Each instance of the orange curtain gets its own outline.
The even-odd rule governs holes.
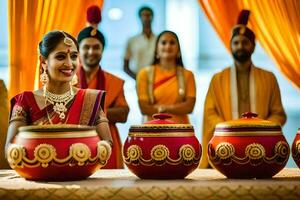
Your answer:
[[[238,0],[226,2],[231,5],[226,5],[225,1],[217,0],[198,0],[201,6],[226,47],[229,49],[229,45],[231,29],[235,24],[237,19],[238,14],[241,9],[249,9],[251,13],[249,22],[252,29],[255,32],[257,39],[266,51],[275,62],[277,66],[284,75],[298,88],[300,88],[300,25],[299,21],[300,11],[300,0],[276,0],[272,1],[266,0]]]
[[[249,1],[243,0],[243,6],[252,11],[252,19],[250,22],[256,35],[258,40],[266,51],[275,62],[280,70],[299,90],[300,88],[300,22],[299,18],[300,14],[300,0],[274,0],[270,1],[266,0],[253,0]]]
[[[229,0],[231,1],[219,0],[198,0],[203,10],[222,41],[228,50],[229,48],[230,50],[230,43],[231,33],[232,27],[236,24],[240,9],[241,6],[239,1]]]
[[[9,83],[9,98],[25,90],[33,90],[35,81],[38,57],[38,44],[44,34],[52,30],[63,30],[76,37],[79,31],[85,26],[86,18],[86,9],[91,5],[97,5],[102,9],[103,0],[8,0],[9,26],[9,74],[10,78]]]

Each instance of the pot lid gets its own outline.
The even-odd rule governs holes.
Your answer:
[[[281,127],[279,123],[272,122],[267,120],[265,120],[258,118],[258,114],[250,112],[246,112],[242,114],[242,118],[235,120],[228,121],[217,124],[215,130],[215,134],[222,133],[229,133],[240,132],[238,133],[244,132],[253,133],[258,131],[261,132],[267,132],[277,134],[281,133]]]
[[[168,114],[164,113],[157,113],[159,114],[155,114],[151,117],[155,119],[144,123],[145,124],[174,124],[176,123],[169,119],[173,117],[172,116]]]
[[[145,123],[141,125],[132,125],[129,130],[131,132],[180,132],[187,132],[194,131],[193,126],[189,124],[177,124],[171,120],[169,119],[173,117],[172,116],[168,114],[164,113],[157,113],[159,114],[155,114],[152,116],[154,119]]]
[[[23,126],[18,128],[19,132],[23,132],[27,131],[34,132],[57,132],[72,131],[76,131],[91,130],[95,130],[95,127],[91,126],[82,125],[66,124],[54,124],[52,125],[37,125]]]

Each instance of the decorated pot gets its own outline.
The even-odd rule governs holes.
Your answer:
[[[19,132],[16,137],[13,144],[10,145],[7,151],[7,156],[8,162],[13,169],[24,178],[31,180],[56,181],[61,181],[85,179],[92,174],[98,169],[105,165],[111,153],[111,146],[105,141],[100,141],[95,128],[89,126],[69,125],[44,125],[40,126],[25,126],[19,128]]]
[[[213,138],[210,141],[208,145],[208,154],[211,165],[223,174],[229,178],[270,178],[279,172],[286,164],[288,160],[290,152],[289,146],[282,132],[281,126],[279,124],[257,118],[257,114],[249,112],[243,114],[241,119],[229,121],[217,124],[215,129]]]
[[[294,160],[299,168],[300,168],[300,127],[297,132],[296,136],[293,142],[292,146],[291,150],[292,148],[292,155]]]
[[[197,168],[201,155],[201,146],[195,136],[193,126],[188,124],[176,124],[170,120],[167,119],[172,116],[165,114],[157,114],[153,116],[155,120],[146,123],[142,125],[135,125],[130,127],[129,134],[125,142],[123,149],[123,158],[126,165],[134,174],[143,179],[179,179],[183,178]]]

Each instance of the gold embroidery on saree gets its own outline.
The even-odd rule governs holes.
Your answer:
[[[20,121],[27,122],[27,119],[26,121],[27,114],[23,108],[24,107],[18,106],[20,105],[15,105],[12,112],[10,120],[10,122],[15,121]]]

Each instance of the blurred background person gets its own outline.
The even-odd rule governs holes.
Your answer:
[[[172,115],[172,120],[177,123],[184,124],[189,122],[188,114],[192,113],[196,99],[196,87],[193,73],[185,68],[182,61],[181,53],[179,41],[177,35],[171,31],[164,31],[159,34],[155,47],[155,55],[153,59],[154,60],[152,65],[144,68],[138,73],[137,80],[137,90],[139,106],[142,114],[147,116],[147,120],[150,120],[153,114],[158,113],[167,113]]]
[[[257,113],[259,118],[279,123],[282,127],[286,121],[286,115],[281,100],[280,90],[276,78],[273,73],[257,67],[253,64],[251,57],[255,49],[255,35],[253,31],[246,26],[250,12],[243,9],[238,20],[238,24],[233,29],[230,44],[232,56],[234,60],[234,64],[230,67],[225,68],[222,72],[216,73],[212,78],[206,97],[204,107],[204,114],[202,138],[203,152],[201,160],[200,167],[205,168],[209,166],[207,155],[207,147],[210,140],[212,138],[215,127],[218,123],[240,118],[244,112],[250,112]]]
[[[142,32],[139,34],[130,38],[127,42],[125,54],[124,59],[124,63],[123,67],[125,72],[131,77],[135,80],[137,74],[143,67],[148,66],[152,63],[152,60],[154,52],[154,47],[156,39],[155,35],[152,31],[152,23],[154,15],[153,10],[149,7],[145,6],[140,8],[138,14],[142,24]]]
[[[116,76],[103,70],[100,65],[100,63],[105,45],[105,41],[104,37],[102,33],[96,29],[92,27],[88,27],[81,30],[78,36],[78,41],[80,49],[80,59],[81,65],[79,71],[79,88],[88,88],[102,90],[106,90],[106,98],[104,107],[107,117],[109,121],[109,126],[112,137],[114,143],[111,156],[108,162],[104,168],[111,169],[119,168],[123,168],[122,149],[122,145],[119,133],[115,123],[124,123],[127,121],[127,117],[129,110],[129,108],[124,95],[124,88],[123,90],[124,81]]]

